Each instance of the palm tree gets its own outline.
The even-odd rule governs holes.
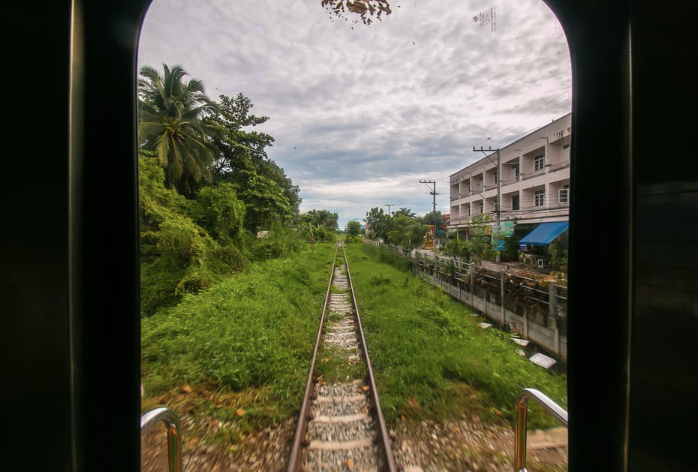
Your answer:
[[[141,77],[138,82],[139,142],[141,149],[155,152],[159,163],[165,170],[167,188],[175,188],[181,193],[186,194],[192,192],[192,186],[211,180],[210,167],[216,158],[216,151],[209,139],[219,135],[218,127],[203,120],[207,115],[215,113],[216,105],[205,94],[201,80],[192,79],[185,83],[183,79],[188,75],[180,66],[169,67],[163,63],[163,75],[150,66],[143,66],[140,71]]]

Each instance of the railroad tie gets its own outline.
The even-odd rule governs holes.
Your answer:
[[[320,470],[332,470],[336,467],[347,467],[359,471],[377,471],[376,430],[373,418],[370,414],[370,397],[363,381],[352,382],[317,386],[316,391],[317,395],[311,409],[312,418],[308,426],[307,464],[324,465]]]

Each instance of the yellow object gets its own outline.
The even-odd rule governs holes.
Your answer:
[[[434,226],[430,224],[429,228],[431,228],[427,232],[424,237],[424,248],[427,249],[433,249],[434,245]]]

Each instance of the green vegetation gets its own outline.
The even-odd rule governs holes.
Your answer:
[[[401,208],[397,211],[391,214],[387,213],[381,208],[375,207],[366,213],[366,217],[364,220],[367,224],[369,236],[374,239],[380,238],[391,244],[409,247],[421,246],[425,234],[428,230],[435,220],[435,215],[430,213],[423,217],[419,217],[409,209],[405,208]],[[443,219],[437,211],[438,215],[437,219],[437,227],[443,223]]]
[[[187,294],[197,293],[238,272],[248,263],[286,256],[303,249],[315,233],[321,233],[319,240],[333,241],[338,215],[325,210],[313,210],[304,215],[299,213],[299,190],[279,166],[267,157],[265,149],[275,140],[267,134],[248,130],[267,121],[268,117],[251,115],[252,102],[240,93],[234,99],[221,94],[217,103],[206,96],[203,84],[199,79],[186,80],[188,73],[181,67],[163,65],[163,74],[148,66],[141,68],[138,85],[140,226],[141,248],[141,314],[149,317],[159,310],[174,306]]]
[[[265,153],[275,140],[267,134],[249,130],[269,119],[251,114],[252,102],[242,94],[210,101],[200,80],[184,81],[187,74],[180,66],[164,67],[163,75],[148,67],[142,69],[139,84],[139,186],[141,255],[142,380],[145,390],[142,409],[165,405],[197,419],[199,427],[191,438],[232,441],[244,435],[296,415],[305,386],[333,255],[335,242],[338,214],[325,209],[300,213],[299,189]],[[347,249],[386,418],[395,422],[399,417],[438,419],[474,413],[494,420],[511,419],[514,396],[524,387],[538,388],[565,406],[566,400],[565,378],[548,373],[518,356],[507,334],[492,329],[484,331],[465,308],[408,273],[406,259],[364,244],[348,244]],[[437,212],[421,218],[404,207],[390,215],[375,207],[366,216],[371,235],[404,246],[419,246],[429,225],[441,226],[444,218]],[[363,366],[343,360],[331,349],[322,349],[316,370],[325,378],[350,375]],[[361,243],[360,224],[354,220],[346,227],[346,243]],[[468,256],[487,255],[473,241],[468,248]],[[543,415],[531,414],[532,426],[547,424]],[[217,428],[202,426],[213,421]],[[345,292],[333,286],[332,293]]]
[[[387,264],[380,263],[374,256],[376,249],[369,247],[348,246],[347,255],[367,341],[377,379],[384,414],[389,422],[401,417],[435,419],[458,417],[462,414],[476,414],[492,420],[500,418],[512,421],[515,396],[525,387],[538,388],[564,407],[567,403],[566,378],[542,369],[516,353],[517,345],[509,339],[510,335],[492,328],[485,330],[480,327],[480,319],[442,292],[409,273]],[[532,406],[529,423],[533,427],[553,426],[556,422]],[[390,261],[390,255],[382,254],[383,260]]]
[[[188,74],[178,65],[171,67],[163,64],[163,75],[150,66],[143,66],[140,71],[141,77],[138,83],[139,138],[141,150],[153,152],[158,162],[166,171],[167,188],[176,188],[182,194],[189,195],[202,183],[211,180],[210,166],[215,158],[215,149],[207,136],[218,135],[219,129],[202,119],[207,113],[211,113],[216,107],[205,94],[203,86],[200,80],[193,79],[185,82],[184,77]]]
[[[238,249],[230,245],[222,245],[208,233],[204,227],[195,223],[193,216],[198,215],[203,224],[203,200],[198,204],[165,187],[165,174],[154,158],[143,155],[139,160],[140,217],[141,235],[141,313],[145,316],[151,315],[159,309],[172,306],[179,302],[184,294],[197,292],[209,287],[215,282],[241,269],[243,265],[243,257]],[[229,234],[237,232],[235,219],[231,217],[239,207],[233,195],[229,201],[219,200],[215,205],[220,208],[209,215],[209,226],[218,228],[214,234],[226,234],[219,241],[225,241]],[[230,206],[225,224],[217,221],[216,213],[225,212],[225,206]]]
[[[328,244],[318,244],[286,259],[276,259],[248,266],[241,274],[227,278],[196,295],[187,294],[177,306],[163,310],[142,321],[142,381],[146,394],[144,409],[165,404],[180,412],[191,413],[198,417],[210,415],[230,424],[229,428],[239,433],[265,427],[296,414],[302,398],[335,249]]]
[[[318,241],[334,242],[336,239],[336,234],[338,227],[338,214],[324,209],[319,210],[311,210],[299,216],[299,221],[301,226],[308,231],[308,235]]]
[[[443,254],[449,256],[453,257],[457,260],[468,262],[480,263],[483,259],[487,259],[491,260],[495,258],[496,251],[490,247],[491,237],[487,230],[492,228],[490,227],[491,219],[489,215],[472,217],[469,228],[471,233],[468,241],[460,241],[456,235],[443,247]],[[518,246],[514,249],[518,252]]]
[[[346,226],[346,230],[348,237],[350,237],[359,236],[361,232],[361,223],[355,220],[353,220],[348,222]]]
[[[333,347],[323,346],[318,353],[318,358],[316,364],[316,378],[320,381],[332,383],[345,381],[349,379],[365,378],[367,374],[366,368],[363,360],[359,359],[347,361],[345,357],[344,349],[333,346]]]

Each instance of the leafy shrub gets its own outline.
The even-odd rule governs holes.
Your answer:
[[[217,219],[227,211],[233,211],[227,206],[234,205],[233,196],[228,194],[224,203],[216,204],[197,204],[184,198],[175,191],[164,188],[164,174],[153,158],[141,156],[139,160],[140,217],[141,295],[141,312],[143,316],[150,316],[158,310],[177,304],[185,293],[195,293],[209,287],[223,276],[241,270],[244,264],[242,254],[233,246],[221,246],[205,229],[194,222],[190,215],[198,214],[200,219],[205,220],[222,231]],[[202,188],[203,194],[211,198],[224,190],[209,192]],[[204,218],[203,208],[209,208],[213,213],[208,219]],[[227,227],[226,239],[238,230]]]
[[[304,236],[298,231],[284,227],[279,224],[274,226],[273,230],[269,231],[264,237],[257,238],[251,244],[251,253],[253,259],[259,261],[277,258],[286,257],[293,253],[298,252],[308,244]]]
[[[245,204],[238,199],[232,184],[221,183],[214,187],[204,187],[199,191],[193,211],[195,220],[198,224],[208,231],[210,235],[220,243],[230,245],[239,243],[245,216]]]

